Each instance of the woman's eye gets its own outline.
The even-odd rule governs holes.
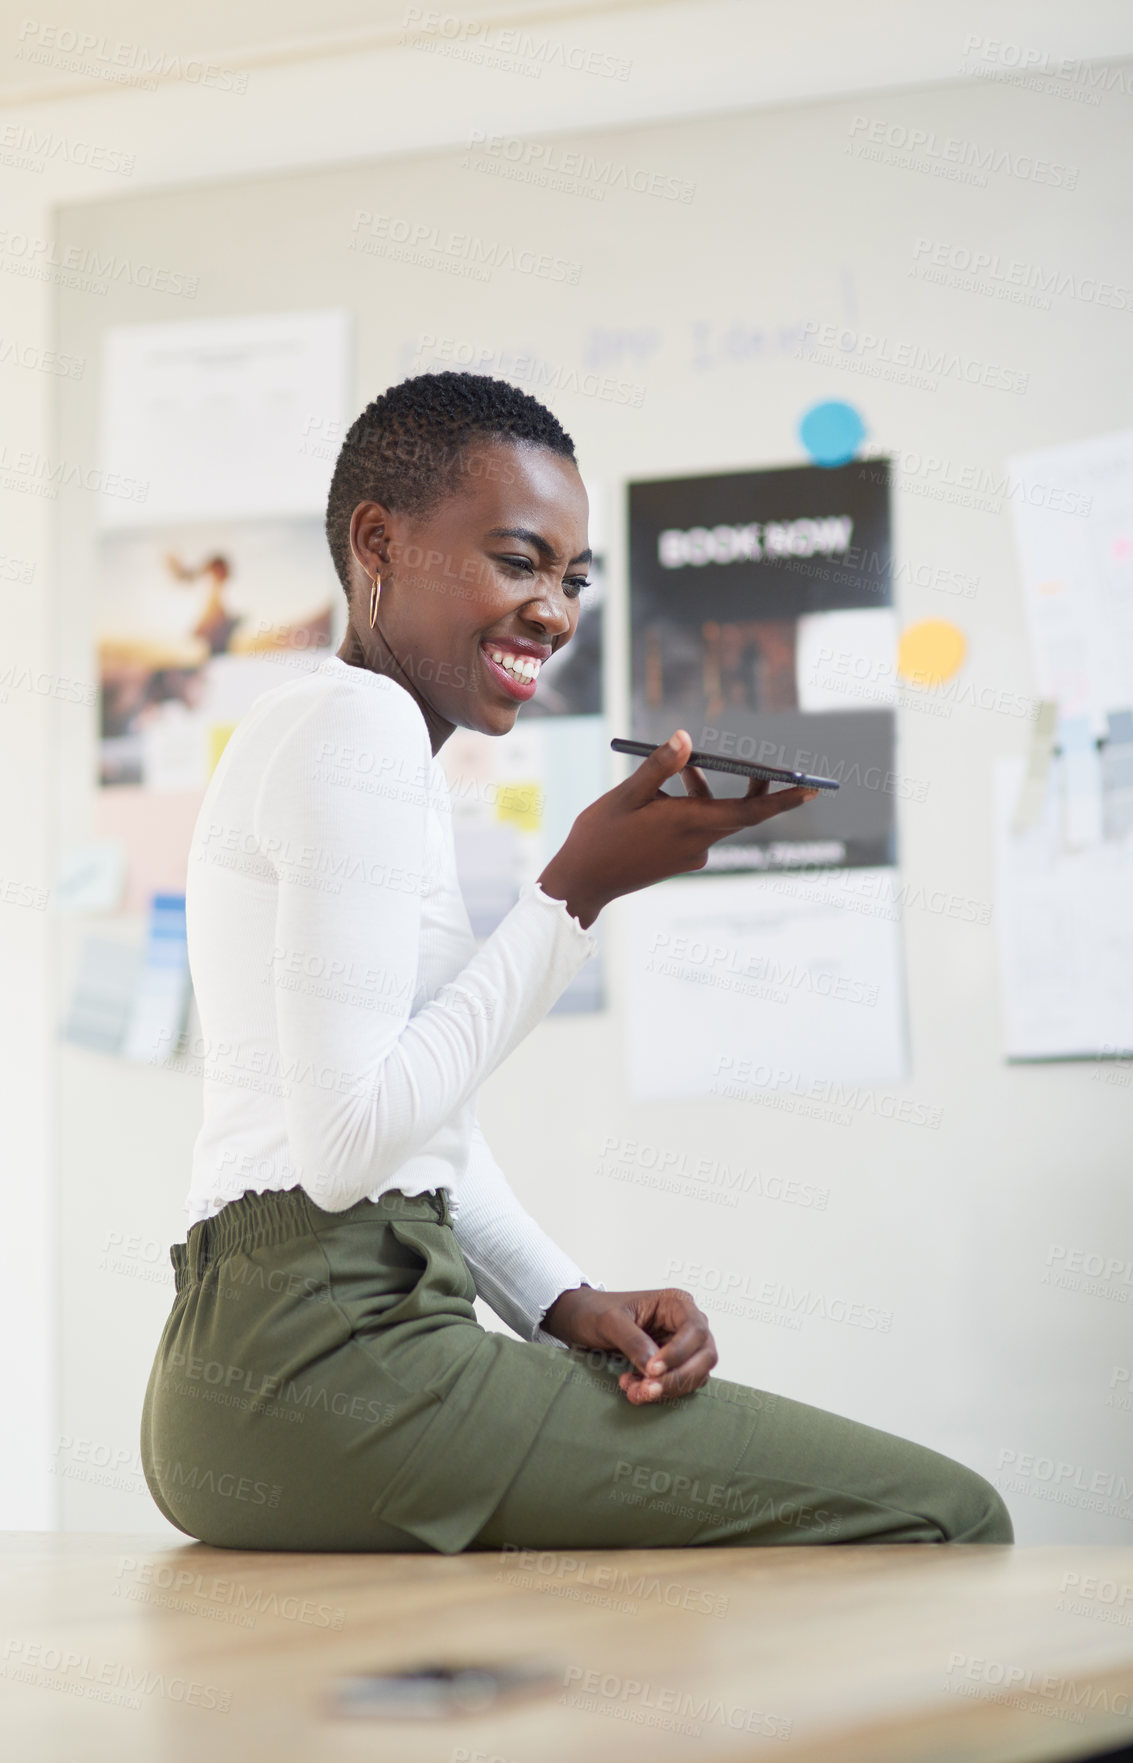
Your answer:
[[[528,575],[536,574],[536,567],[530,558],[515,556],[499,556],[497,560],[508,567]],[[590,578],[583,576],[565,577],[563,584],[569,599],[577,599],[583,590],[591,585]]]

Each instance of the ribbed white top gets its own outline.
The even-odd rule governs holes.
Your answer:
[[[537,1323],[559,1292],[583,1283],[582,1273],[517,1203],[476,1121],[476,1089],[545,1014],[598,943],[534,881],[478,949],[457,880],[448,783],[417,703],[399,683],[331,656],[310,672],[261,694],[230,736],[208,786],[192,839],[186,895],[189,960],[205,1045],[204,1120],[195,1144],[188,1207],[190,1226],[246,1192],[302,1187],[319,1206],[335,1212],[396,1187],[408,1194],[447,1189],[458,1240],[485,1300],[524,1338],[548,1339]]]

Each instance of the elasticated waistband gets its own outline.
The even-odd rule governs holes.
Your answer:
[[[381,1223],[394,1218],[451,1225],[452,1215],[445,1189],[410,1197],[395,1188],[384,1193],[376,1200],[364,1199],[343,1211],[331,1212],[316,1205],[300,1186],[281,1191],[251,1192],[226,1203],[218,1214],[192,1225],[184,1243],[171,1244],[170,1255],[179,1294],[188,1282],[199,1279],[205,1268],[227,1253],[248,1252],[258,1248],[278,1246],[301,1236],[318,1235],[323,1228],[351,1223]]]

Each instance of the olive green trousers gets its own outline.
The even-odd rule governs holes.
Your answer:
[[[1011,1520],[996,1490],[978,1475],[931,1449],[781,1396],[714,1378],[694,1394],[656,1405],[633,1406],[617,1385],[626,1361],[615,1355],[526,1343],[482,1328],[473,1314],[474,1282],[457,1244],[444,1191],[410,1198],[396,1191],[332,1214],[297,1189],[242,1196],[170,1248],[177,1290],[148,1381],[141,1424],[141,1457],[153,1500],[171,1524],[204,1543],[240,1549],[324,1551],[459,1551],[469,1548],[596,1548],[904,1542],[1012,1542]]]

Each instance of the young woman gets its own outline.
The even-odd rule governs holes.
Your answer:
[[[391,1551],[941,1541],[1011,1542],[1009,1514],[988,1482],[940,1454],[829,1412],[709,1376],[718,1359],[706,1318],[683,1290],[607,1292],[581,1272],[517,1203],[476,1122],[477,1088],[536,1024],[597,945],[589,929],[609,900],[703,865],[713,842],[800,804],[800,789],[715,800],[681,730],[577,818],[565,843],[478,950],[458,891],[446,779],[435,755],[455,727],[506,734],[547,656],[572,639],[587,562],[587,503],[570,439],[541,404],[500,380],[449,372],[406,380],[368,406],[349,432],[336,465],[327,512],[328,543],[350,605],[347,638],[315,671],[262,694],[228,742],[208,788],[193,840],[187,900],[191,969],[210,1060],[192,1174],[187,1242],[171,1246],[177,1291],[148,1382],[141,1452],[152,1497],[173,1525],[210,1544],[250,1549]],[[577,1102],[568,1071],[546,1071],[532,1116],[548,1134]],[[523,1338],[482,1330],[473,1313],[477,1293]]]

